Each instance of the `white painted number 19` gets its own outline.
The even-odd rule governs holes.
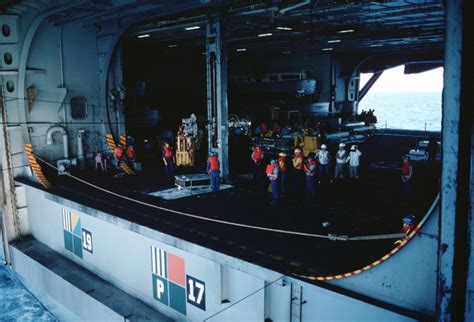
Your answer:
[[[82,239],[83,249],[91,253],[93,252],[92,239],[92,233],[84,229],[82,229]]]

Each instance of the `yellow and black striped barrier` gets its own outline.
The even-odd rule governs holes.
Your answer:
[[[37,178],[43,186],[44,188],[48,189],[52,187],[51,185],[44,175],[41,167],[38,163],[34,154],[33,153],[32,145],[30,144],[25,144],[24,146],[27,158],[31,168]]]
[[[106,136],[106,140],[109,147],[112,152],[113,153],[114,153],[116,146],[115,141],[112,135],[113,134],[107,134]]]

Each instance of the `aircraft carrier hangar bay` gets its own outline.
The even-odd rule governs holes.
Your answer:
[[[466,1],[312,1],[244,1],[21,0],[0,2],[0,70],[2,126],[0,145],[2,173],[2,257],[7,268],[60,320],[252,321],[387,320],[473,320],[472,199],[472,113],[468,110],[470,85],[466,78],[470,48],[465,19]],[[387,68],[404,65],[406,75],[444,67],[442,132],[390,130],[379,127],[373,111],[361,111],[357,106]],[[335,160],[328,164],[330,175],[305,184],[299,181],[298,154],[308,167],[305,176],[319,175],[309,168],[323,150],[347,152],[362,150],[360,172],[350,178],[333,178]],[[400,171],[414,175],[410,185],[400,183]],[[252,163],[257,147],[263,151],[261,164]],[[220,181],[220,191],[210,191],[215,185],[216,164]],[[374,73],[365,84],[360,84],[360,73]],[[279,176],[270,193],[266,188],[276,172]],[[282,184],[281,169],[288,170],[288,185]],[[429,154],[429,144],[438,146],[438,153]],[[274,163],[279,157],[286,158],[286,166]],[[163,166],[171,158],[178,168]],[[400,163],[405,154],[412,161]]]

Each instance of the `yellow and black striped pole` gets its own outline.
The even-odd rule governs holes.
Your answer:
[[[32,170],[37,178],[43,186],[44,188],[48,189],[52,187],[51,185],[43,173],[41,166],[39,165],[33,152],[32,145],[30,144],[25,144],[24,147],[28,161]]]

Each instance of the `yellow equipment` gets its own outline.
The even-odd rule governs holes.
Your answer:
[[[177,166],[193,166],[195,159],[195,151],[194,142],[193,138],[189,137],[185,137],[177,136],[176,163]]]
[[[294,137],[294,141],[293,148],[300,148],[302,151],[304,156],[306,157],[311,153],[315,153],[319,151],[318,146],[320,142],[319,141],[318,137],[314,136],[306,135],[302,135],[304,136],[296,136]]]

